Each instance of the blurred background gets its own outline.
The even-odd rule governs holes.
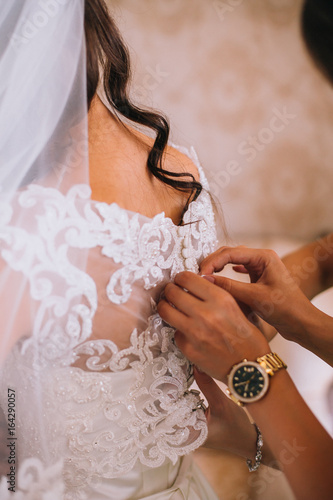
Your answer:
[[[172,131],[172,142],[196,149],[209,181],[211,190],[225,217],[229,243],[275,249],[281,256],[303,244],[333,229],[333,89],[323,78],[306,52],[301,36],[300,27],[301,0],[108,0],[111,11],[131,51],[133,66],[132,96],[137,103],[163,111],[170,119]],[[201,450],[197,454],[197,460],[214,484],[222,500],[288,500],[293,498],[282,474],[263,468],[260,475],[250,476],[243,461],[233,457]],[[277,338],[271,345],[289,365],[289,370],[304,398],[329,432],[333,432],[332,411],[332,369],[300,347]],[[329,291],[316,299],[316,305],[333,316],[333,292]],[[221,230],[220,235],[221,245],[227,240]]]

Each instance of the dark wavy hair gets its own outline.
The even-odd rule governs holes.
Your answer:
[[[305,0],[302,15],[302,34],[308,49],[317,66],[328,79],[333,83],[333,4],[332,0]]]
[[[131,73],[129,53],[115,24],[111,17],[103,0],[85,0],[85,27],[87,58],[87,75],[88,107],[90,107],[92,100],[96,93],[100,78],[100,68],[103,67],[103,83],[106,96],[117,117],[121,116],[133,122],[155,130],[156,138],[148,157],[147,166],[151,173],[162,182],[181,192],[187,192],[189,195],[181,216],[181,224],[190,202],[196,200],[202,190],[201,184],[197,182],[191,173],[177,173],[164,170],[162,162],[169,136],[169,124],[165,117],[155,112],[142,109],[133,104],[129,97],[128,90]]]

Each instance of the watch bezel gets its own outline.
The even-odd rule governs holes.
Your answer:
[[[243,403],[251,403],[259,400],[267,393],[269,386],[269,376],[266,371],[259,363],[251,361],[243,361],[235,365],[234,365],[228,376],[228,387],[230,392],[234,398]],[[242,396],[234,389],[233,382],[233,377],[235,373],[238,369],[242,367],[247,367],[245,366],[254,367],[263,375],[264,379],[264,386],[260,392],[260,393],[255,396],[246,398]]]

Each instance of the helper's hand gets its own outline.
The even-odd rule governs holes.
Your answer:
[[[246,304],[263,319],[271,325],[287,339],[298,341],[304,336],[305,325],[318,311],[306,297],[297,285],[276,253],[271,250],[260,250],[243,247],[222,247],[203,261],[200,267],[201,275],[208,275],[220,271],[228,264],[234,264],[234,268],[237,272],[249,274],[252,283],[245,283],[219,276],[214,276],[215,284],[229,292],[237,300]]]
[[[178,346],[187,357],[204,372],[221,381],[226,382],[227,376],[232,366],[245,358],[252,360],[270,352],[268,342],[262,334],[245,316],[234,298],[227,292],[221,288],[197,275],[189,272],[184,272],[177,275],[174,283],[169,283],[165,289],[165,299],[158,304],[158,312],[163,319],[177,329],[175,339]]]
[[[200,389],[205,396],[209,405],[206,414],[209,432],[207,440],[203,446],[214,449],[223,450],[239,455],[245,458],[255,459],[257,434],[255,428],[250,422],[244,410],[227,397],[213,379],[207,375],[195,369],[195,375],[196,381]]]

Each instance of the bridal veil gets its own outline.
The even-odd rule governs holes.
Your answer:
[[[81,282],[86,265],[86,252],[72,252],[69,266],[65,264],[66,242],[76,240],[75,226],[56,230],[64,209],[61,198],[72,186],[80,185],[79,193],[73,186],[72,199],[77,201],[72,211],[80,210],[80,201],[90,197],[88,162],[86,68],[84,27],[84,0],[16,0],[1,2],[0,17],[0,295],[0,305],[1,433],[2,481],[0,489],[2,499],[14,490],[19,481],[28,492],[30,483],[44,482],[52,498],[61,498],[60,486],[55,486],[53,493],[46,470],[48,466],[57,468],[57,461],[45,452],[39,462],[37,456],[24,470],[19,455],[25,444],[18,439],[20,426],[26,426],[24,433],[32,432],[28,426],[26,405],[42,409],[44,396],[41,386],[42,370],[46,363],[52,364],[60,355],[65,359],[88,330],[94,305],[83,298]],[[39,446],[47,449],[47,437],[44,433],[46,423],[42,410],[36,412]],[[64,262],[63,268],[55,271],[51,260],[56,254],[58,263]],[[16,372],[19,376],[12,378],[6,379],[7,372]],[[27,393],[24,400],[17,395]],[[37,237],[42,231],[44,238]]]

